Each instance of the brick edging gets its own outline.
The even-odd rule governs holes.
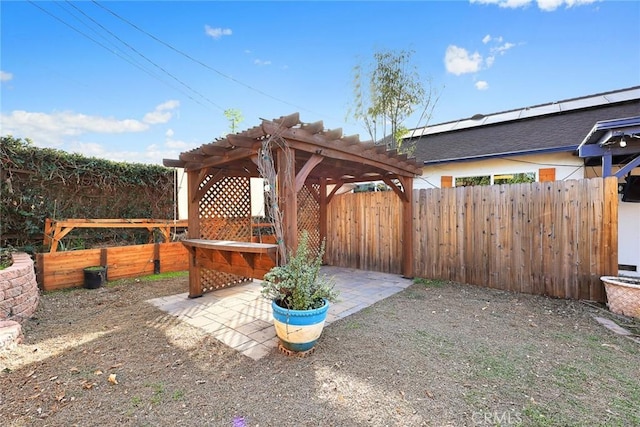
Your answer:
[[[22,252],[12,254],[13,265],[3,270],[0,270],[0,321],[5,320],[13,320],[18,322],[22,322],[33,314],[37,307],[40,296],[35,274],[33,261],[29,255]]]

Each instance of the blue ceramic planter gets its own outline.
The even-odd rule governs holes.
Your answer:
[[[326,318],[329,306],[329,302],[325,299],[325,304],[321,307],[317,309],[307,310],[292,310],[280,307],[272,300],[272,308],[276,333],[281,342],[283,347],[289,350],[297,352],[307,351],[315,345],[322,332]]]

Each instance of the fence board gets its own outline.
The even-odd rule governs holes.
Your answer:
[[[414,190],[414,271],[416,276],[450,280],[507,290],[558,297],[605,301],[605,294],[599,276],[617,274],[617,183],[615,178],[594,178],[590,179],[507,185]],[[328,208],[327,262],[332,265],[400,273],[402,262],[401,202],[393,192],[346,194],[334,197]]]

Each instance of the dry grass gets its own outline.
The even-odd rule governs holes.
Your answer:
[[[426,281],[327,327],[314,354],[307,358],[289,358],[275,351],[257,362],[240,355],[195,328],[177,321],[144,301],[153,297],[184,292],[188,286],[186,277],[150,281],[125,281],[96,290],[78,289],[44,295],[35,317],[24,325],[26,342],[13,351],[0,353],[0,425],[7,426],[82,426],[105,425],[156,426],[232,426],[241,416],[247,426],[401,426],[520,425],[527,426],[640,425],[640,344],[610,333],[594,321],[592,316],[604,312],[581,303],[516,294],[451,283]]]

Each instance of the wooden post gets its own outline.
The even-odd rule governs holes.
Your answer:
[[[199,207],[200,201],[197,196],[200,183],[198,171],[187,171],[188,200],[188,236],[191,240],[200,238],[200,228]],[[200,272],[200,268],[197,263],[195,253],[195,249],[189,252],[189,298],[194,298],[202,296],[202,288]]]
[[[614,176],[605,176],[603,179],[603,198],[602,237],[603,242],[601,251],[602,261],[602,271],[599,275],[608,276],[618,276],[618,206],[619,202],[618,195],[618,179]],[[604,285],[599,288],[603,294],[595,296],[604,299]]]
[[[44,255],[41,253],[36,253],[36,279],[40,289],[44,289],[44,278],[45,266]]]
[[[402,181],[405,197],[402,201],[403,210],[402,214],[403,234],[402,249],[403,253],[402,270],[404,278],[413,278],[414,274],[414,259],[413,236],[413,177],[405,177]]]
[[[287,250],[296,251],[298,240],[297,225],[297,195],[295,185],[295,150],[287,148],[277,150],[277,185],[278,201],[283,217],[283,228],[285,245]]]
[[[325,241],[325,254],[323,257],[323,262],[326,263],[326,245],[329,243],[325,240],[327,237],[327,207],[328,203],[327,196],[327,182],[326,178],[320,178],[319,197],[319,222],[320,242]]]
[[[160,254],[160,243],[154,243],[154,257],[153,261],[154,265],[154,274],[159,274],[161,273]]]
[[[45,219],[45,224],[43,240],[43,246],[45,247],[49,247],[52,243],[52,236],[53,232],[52,227],[52,221],[49,217]]]

